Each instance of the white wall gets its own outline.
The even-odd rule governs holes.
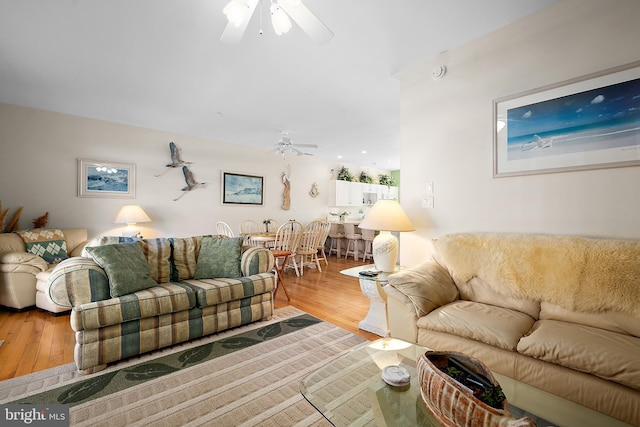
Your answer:
[[[4,104],[0,104],[0,200],[3,208],[10,208],[9,216],[20,206],[24,206],[19,228],[30,228],[33,219],[49,211],[49,227],[86,227],[91,238],[98,235],[120,235],[124,227],[113,223],[116,213],[124,204],[138,204],[147,212],[153,221],[140,226],[144,237],[165,236],[184,236],[215,233],[215,223],[219,220],[229,223],[236,232],[242,219],[252,219],[260,222],[269,217],[283,222],[294,218],[303,223],[328,214],[327,200],[331,169],[341,165],[306,156],[287,156],[285,160],[273,153],[266,154],[270,146],[260,149],[74,116]],[[137,177],[136,199],[77,198],[77,158],[82,158],[135,164]],[[221,201],[221,170],[263,175],[265,179],[265,206],[245,206],[223,205]],[[205,188],[194,190],[175,202],[185,184],[181,170],[173,169],[158,177],[170,159],[168,144],[172,140],[182,149],[184,161],[193,161],[191,167],[197,180],[209,183]],[[291,210],[281,210],[283,189],[281,178],[288,164],[291,165]],[[315,181],[321,194],[315,199],[308,194]],[[356,166],[348,165],[353,172],[360,171]],[[372,174],[384,171],[367,169]]]
[[[562,234],[639,239],[640,232],[640,167],[614,168],[512,177],[493,178],[493,100],[640,60],[637,42],[640,38],[640,3],[636,0],[563,0],[557,4],[479,39],[458,47],[398,75],[401,85],[401,202],[417,228],[416,232],[401,234],[401,264],[412,266],[428,257],[428,240],[446,233],[472,231]],[[435,209],[422,208],[426,181],[434,181]],[[442,63],[449,71],[442,80],[433,80],[431,70]]]

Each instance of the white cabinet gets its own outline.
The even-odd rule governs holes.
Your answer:
[[[389,199],[398,200],[399,190],[398,192],[398,187],[394,186],[379,185],[379,199]]]
[[[375,184],[369,184],[357,182],[353,182],[338,180],[334,180],[329,188],[328,195],[328,206],[343,207],[360,207],[364,205],[373,205],[377,200],[386,199],[398,199],[398,187]]]
[[[337,180],[336,179],[330,187],[328,205],[331,206],[362,206],[362,190],[361,183],[352,182]]]

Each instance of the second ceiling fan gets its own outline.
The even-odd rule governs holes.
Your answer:
[[[280,141],[274,145],[273,149],[268,152],[275,152],[281,154],[283,159],[287,153],[295,154],[299,156],[305,155],[312,156],[314,154],[301,151],[296,147],[305,148],[318,148],[318,145],[314,144],[294,144],[289,136],[284,134]]]

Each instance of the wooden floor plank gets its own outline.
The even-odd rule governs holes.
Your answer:
[[[0,348],[0,380],[3,380],[73,362],[75,335],[70,326],[70,314],[54,315],[36,308],[18,312],[0,306],[0,340],[6,340]],[[305,268],[304,275],[298,277],[293,270],[287,270],[284,275],[286,287],[291,298],[288,302],[282,288],[277,293],[274,305],[278,308],[291,305],[321,319],[334,324],[348,331],[370,340],[379,339],[377,335],[358,329],[358,322],[365,317],[369,307],[369,300],[361,293],[358,280],[341,274],[341,270],[364,264],[358,261],[340,259],[330,255],[327,267],[322,261],[322,273],[315,269]]]

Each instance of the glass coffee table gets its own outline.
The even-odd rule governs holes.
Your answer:
[[[439,426],[422,403],[415,360],[427,349],[400,340],[385,338],[375,341],[366,343],[340,356],[302,380],[300,387],[303,396],[329,421],[336,426],[356,425],[361,426],[391,425],[404,426]],[[381,370],[388,365],[400,365],[406,368],[412,376],[409,386],[393,387],[388,385],[381,379]]]
[[[423,347],[393,338],[384,338],[365,343],[338,357],[303,379],[300,385],[301,393],[328,421],[337,426],[441,426],[429,412],[422,400],[416,366],[416,361],[427,349]],[[621,426],[625,424],[594,411],[501,375],[494,374],[504,391],[510,404],[512,415],[517,418],[528,416],[535,420],[539,427],[559,425],[576,426]],[[411,376],[410,384],[403,387],[388,386],[381,378],[381,370],[388,365],[399,365],[407,369]],[[552,421],[547,421],[535,415],[537,409],[539,414]]]

